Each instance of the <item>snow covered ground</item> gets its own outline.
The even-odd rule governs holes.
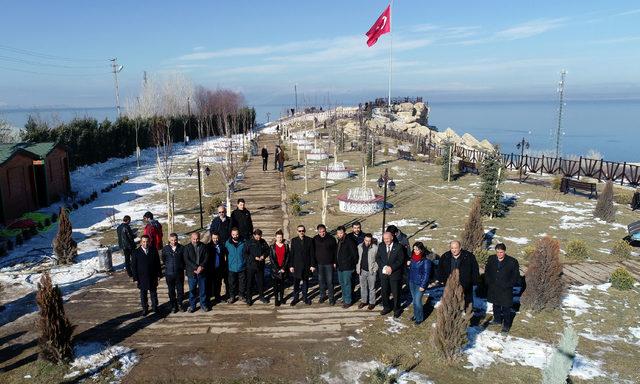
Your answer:
[[[103,375],[110,378],[109,383],[118,383],[133,367],[139,361],[139,357],[129,348],[121,346],[108,346],[102,343],[91,342],[78,344],[74,348],[75,359],[71,363],[69,368],[70,372],[63,377],[66,379],[76,378],[82,375],[89,377],[98,377],[98,375]],[[107,372],[103,371],[110,365],[115,365]]]
[[[141,151],[140,168],[137,168],[135,155],[124,158],[114,158],[105,162],[81,167],[71,172],[72,188],[81,199],[127,176],[128,181],[106,193],[100,193],[95,201],[80,207],[70,213],[74,239],[78,242],[78,257],[72,266],[55,266],[52,257],[52,241],[57,231],[57,224],[16,248],[0,260],[0,283],[5,287],[1,301],[5,308],[0,314],[0,326],[6,324],[35,311],[35,293],[42,271],[49,270],[54,284],[58,284],[66,299],[83,288],[94,284],[109,276],[99,271],[97,252],[103,233],[116,227],[126,213],[132,217],[132,227],[142,227],[142,215],[147,211],[162,212],[166,211],[164,203],[149,201],[145,196],[164,191],[165,187],[158,177],[155,148],[149,148]],[[212,138],[201,146],[195,141],[186,147],[182,144],[174,144],[174,167],[178,168],[182,165],[195,163],[196,156],[202,153],[209,162],[217,159],[205,156],[215,153],[223,147],[228,139],[222,138]],[[120,253],[114,253],[113,265],[116,270],[124,268],[124,259]],[[241,136],[233,136],[235,151],[241,150]],[[40,210],[44,212],[58,212],[60,203]],[[268,132],[275,128],[267,127],[263,131]],[[203,167],[214,165],[205,161]],[[199,149],[205,147],[204,152]]]

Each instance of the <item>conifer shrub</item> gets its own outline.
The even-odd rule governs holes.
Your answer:
[[[534,252],[529,262],[529,265],[525,274],[526,288],[521,297],[521,303],[523,308],[535,311],[540,311],[546,309],[555,309],[560,308],[563,295],[565,291],[565,285],[562,279],[563,266],[560,261],[560,245],[558,241],[546,235],[538,241]]]
[[[526,259],[526,260],[530,260],[533,255],[533,254],[535,251],[535,246],[533,245],[527,245],[522,249],[522,253],[523,253]]]
[[[293,193],[289,196],[289,200],[290,204],[300,204],[301,202],[301,198],[298,194],[294,193]]]
[[[613,197],[613,201],[618,204],[625,205],[630,205],[632,201],[634,193],[634,191],[632,190],[621,188],[614,188]]]
[[[289,181],[293,181],[295,177],[295,175],[292,169],[290,168],[285,171],[285,179]]]
[[[448,181],[450,177],[450,172],[452,175],[455,169],[451,163],[453,155],[452,152],[452,143],[446,143],[443,148],[441,157],[442,161],[441,167],[441,176],[443,181]]]
[[[49,273],[45,271],[41,278],[36,296],[36,301],[39,308],[39,317],[37,322],[37,326],[40,334],[38,341],[39,353],[39,357],[44,360],[57,364],[69,362],[73,355],[72,335],[75,327],[70,322],[65,313],[63,303],[62,294],[58,286],[53,286]]]
[[[563,176],[558,175],[553,178],[551,182],[551,188],[558,191],[561,189],[562,177]]]
[[[485,235],[483,227],[481,209],[481,202],[479,198],[475,198],[473,202],[465,223],[461,241],[462,248],[473,252],[476,250],[483,248],[484,237]]]
[[[634,285],[635,279],[627,269],[623,267],[620,267],[613,271],[610,277],[610,281],[613,288],[620,290],[627,290],[631,289]]]
[[[609,181],[607,181],[603,190],[599,195],[596,206],[594,210],[594,216],[598,218],[607,222],[614,222],[615,220],[616,211],[615,207],[613,203],[613,183],[610,179]]]
[[[567,243],[566,250],[565,249],[567,258],[573,260],[582,261],[588,259],[590,255],[589,249],[587,245],[583,240],[579,239],[572,239]]]
[[[302,209],[299,203],[295,203],[291,205],[291,210],[293,215],[296,216],[300,216]]]
[[[451,363],[455,361],[460,357],[463,347],[468,343],[467,334],[467,329],[473,314],[471,304],[465,309],[464,291],[459,281],[459,272],[455,269],[449,278],[448,278],[440,304],[436,309],[436,325],[433,331],[432,336],[433,343],[440,355],[444,358],[447,363]]]
[[[506,214],[507,208],[503,201],[503,193],[499,188],[499,184],[505,179],[505,170],[503,165],[500,160],[500,155],[496,150],[486,155],[482,162],[480,173],[482,181],[481,187],[482,195],[481,199],[482,203],[482,213],[484,216],[497,217],[501,217]]]
[[[474,254],[478,263],[479,266],[484,267],[486,264],[490,255],[491,255],[490,251],[484,248],[479,248],[475,250]]]
[[[54,253],[57,258],[57,264],[69,264],[73,263],[77,254],[77,243],[72,237],[72,226],[68,215],[65,209],[61,207],[60,211],[58,231],[52,243]]]
[[[618,259],[623,260],[627,259],[631,257],[632,250],[632,246],[626,241],[622,239],[618,239],[613,245],[611,251],[611,255]]]
[[[575,358],[578,341],[578,336],[575,331],[571,326],[565,328],[558,346],[552,355],[548,365],[544,368],[542,384],[562,384],[566,383],[573,365],[573,362]]]

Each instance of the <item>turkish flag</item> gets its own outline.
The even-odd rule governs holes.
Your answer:
[[[377,42],[378,38],[384,34],[389,33],[391,29],[390,26],[391,20],[391,9],[389,4],[386,8],[366,34],[368,38],[367,43],[369,47],[373,45]]]

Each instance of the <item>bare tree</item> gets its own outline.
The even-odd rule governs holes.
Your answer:
[[[147,121],[158,113],[157,106],[158,95],[157,88],[151,78],[146,78],[142,85],[141,91],[135,99],[131,98],[127,99],[125,103],[126,107],[126,115],[134,121],[135,136],[136,144],[136,157],[137,167],[140,167],[139,129],[143,122],[143,121]]]
[[[173,232],[174,219],[173,208],[173,193],[171,185],[171,177],[173,169],[173,147],[171,131],[171,124],[166,122],[171,117],[153,117],[151,125],[151,131],[152,139],[156,148],[156,159],[158,171],[165,184],[166,190],[167,220],[169,233]]]
[[[11,143],[16,141],[16,139],[15,135],[12,130],[11,126],[6,120],[0,119],[0,144],[5,143]]]

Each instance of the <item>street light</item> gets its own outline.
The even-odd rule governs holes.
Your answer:
[[[200,220],[201,228],[204,228],[203,217],[203,213],[202,192],[202,188],[200,160],[198,158],[196,164],[198,179],[199,202],[199,206]],[[207,166],[204,171],[207,177],[208,176],[209,176],[211,171],[209,167]],[[187,172],[190,177],[193,173],[193,169],[190,168]]]
[[[524,137],[523,137],[521,141],[517,143],[516,147],[521,150],[520,162],[519,171],[519,181],[522,182],[522,172],[524,157],[524,151],[525,149],[529,149],[530,145],[529,142],[526,141]]]
[[[380,177],[377,181],[379,188],[384,188],[383,209],[382,231],[383,235],[385,231],[386,219],[387,195],[387,188],[392,192],[395,190],[396,184],[394,181],[389,179],[388,168],[385,168],[385,172]]]

